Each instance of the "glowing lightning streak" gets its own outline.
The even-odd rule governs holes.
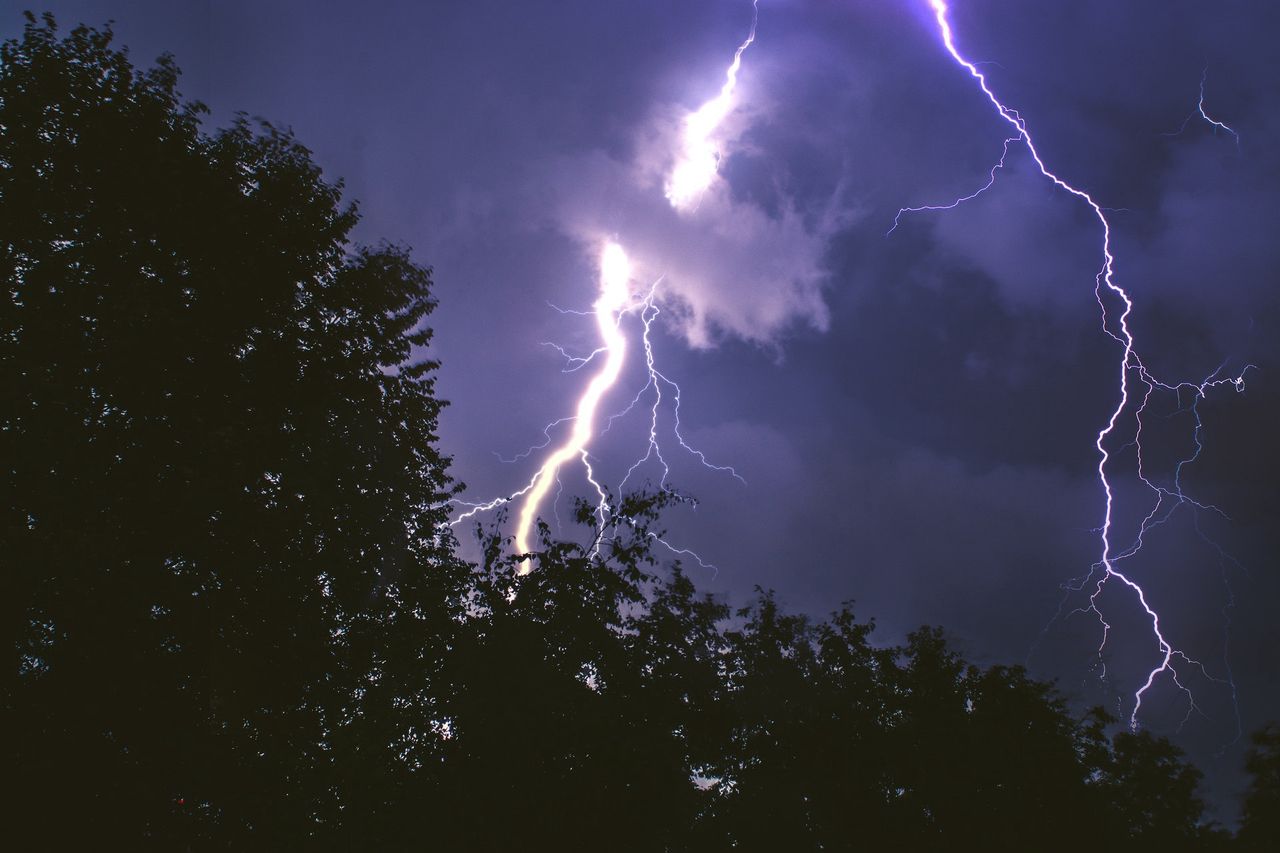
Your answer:
[[[704,467],[727,473],[745,483],[732,467],[712,464],[702,452],[689,445],[682,434],[680,421],[681,387],[657,369],[651,335],[654,321],[660,313],[655,300],[660,279],[656,280],[642,300],[632,301],[630,293],[630,264],[624,251],[614,242],[605,247],[601,261],[601,291],[592,311],[572,311],[551,305],[554,310],[565,314],[595,315],[602,344],[586,356],[574,356],[554,343],[544,342],[568,360],[564,373],[582,370],[603,354],[606,360],[579,399],[575,415],[548,424],[543,431],[545,441],[506,461],[517,461],[551,444],[550,430],[563,423],[574,422],[570,436],[548,458],[523,488],[508,496],[477,504],[455,499],[454,503],[469,508],[450,523],[454,525],[523,497],[514,538],[517,555],[530,554],[529,536],[538,510],[550,490],[553,481],[562,486],[559,475],[563,465],[578,456],[599,499],[597,512],[603,522],[609,511],[609,495],[596,479],[587,447],[595,435],[595,419],[601,399],[617,382],[625,359],[626,340],[621,330],[622,316],[638,311],[643,330],[642,338],[648,381],[623,411],[610,417],[601,435],[636,406],[651,387],[654,391],[646,453],[625,472],[620,489],[647,460],[656,459],[662,470],[660,485],[664,489],[670,468],[658,442],[658,424],[664,386],[670,389],[673,402],[674,434],[681,448],[698,459]],[[731,111],[743,53],[754,42],[758,17],[758,0],[753,0],[753,15],[748,37],[738,46],[719,94],[686,118],[682,152],[666,188],[667,199],[680,211],[694,206],[716,176],[719,154],[711,136]],[[676,547],[650,531],[648,535],[675,554],[692,557],[704,568],[717,570],[691,550]],[[522,575],[531,571],[533,564],[524,562],[519,570]]]
[[[1207,66],[1202,73],[1199,90],[1199,98],[1197,104],[1196,111],[1186,117],[1177,131],[1165,135],[1174,136],[1181,134],[1192,120],[1197,115],[1217,130],[1221,130],[1231,135],[1235,142],[1238,151],[1240,147],[1240,138],[1238,132],[1228,125],[1211,117],[1207,112],[1204,105],[1205,99],[1205,90],[1208,70]]]
[[[683,139],[683,149],[666,186],[666,197],[676,209],[683,211],[695,208],[717,174],[720,152],[711,137],[731,111],[743,54],[754,41],[758,19],[758,0],[753,0],[753,17],[748,36],[739,46],[726,73],[726,79],[719,93],[686,118]]]
[[[625,355],[625,340],[619,327],[625,314],[638,313],[643,330],[642,337],[648,381],[622,411],[610,416],[599,436],[608,432],[616,420],[630,413],[652,387],[654,394],[645,454],[630,465],[619,486],[620,492],[634,473],[650,459],[656,459],[662,470],[659,486],[665,489],[670,470],[658,437],[663,385],[670,389],[673,402],[673,433],[679,446],[710,470],[728,473],[741,482],[746,483],[733,467],[713,464],[704,453],[688,443],[681,432],[680,416],[681,388],[657,368],[652,339],[653,323],[661,311],[656,304],[657,289],[663,279],[656,280],[642,299],[632,300],[629,293],[630,272],[625,253],[615,243],[607,246],[602,264],[601,294],[591,312],[563,312],[596,315],[605,344],[585,359],[572,356],[552,343],[573,366],[567,372],[576,371],[604,352],[607,361],[579,400],[577,414],[551,422],[543,428],[544,441],[510,458],[497,457],[507,463],[517,462],[552,444],[551,430],[564,423],[575,422],[574,432],[546,461],[525,486],[513,494],[482,503],[453,501],[467,510],[452,521],[453,525],[521,498],[525,498],[516,533],[517,553],[528,553],[528,535],[538,508],[550,490],[549,480],[557,481],[557,497],[563,486],[559,476],[563,465],[577,455],[585,469],[588,482],[597,490],[598,512],[602,522],[609,512],[609,495],[596,479],[586,444],[595,436],[594,418],[603,395],[616,383]],[[694,558],[701,567],[718,572],[717,568],[689,549],[678,548],[650,531],[648,535],[673,553]],[[525,564],[520,571],[527,574],[531,567]]]
[[[595,482],[586,454],[586,445],[593,435],[595,418],[599,403],[606,391],[616,383],[625,359],[626,341],[619,328],[620,315],[629,302],[630,263],[623,249],[617,243],[609,243],[603,251],[601,261],[600,294],[593,306],[606,357],[605,363],[593,378],[579,400],[573,428],[568,439],[548,457],[531,481],[519,514],[515,535],[516,553],[529,553],[529,534],[538,508],[554,482],[561,466],[574,457],[580,457],[587,467],[589,479]],[[527,563],[521,565],[521,574],[530,571],[531,565]],[[605,496],[597,486],[603,502]]]
[[[891,235],[899,226],[902,216],[907,213],[932,212],[951,210],[966,202],[971,201],[991,188],[995,184],[997,172],[1004,167],[1007,158],[1010,144],[1021,140],[1020,136],[1004,139],[1002,154],[997,162],[990,171],[988,182],[977,190],[967,195],[959,197],[946,204],[938,205],[925,205],[901,208],[895,216],[892,227],[886,232],[886,236]]]
[[[1114,257],[1111,250],[1111,227],[1103,208],[1086,192],[1070,184],[1047,168],[1024,121],[1016,111],[1003,104],[991,89],[983,72],[959,52],[948,17],[949,9],[946,0],[929,0],[944,46],[954,61],[966,70],[1001,117],[1016,130],[1042,175],[1089,206],[1102,227],[1103,264],[1095,279],[1095,294],[1103,315],[1103,330],[1124,347],[1120,364],[1119,401],[1094,441],[1099,455],[1098,476],[1105,495],[1104,521],[1100,530],[1102,552],[1099,566],[1103,571],[1090,597],[1088,610],[1096,615],[1104,629],[1100,654],[1111,628],[1098,606],[1098,599],[1108,581],[1114,579],[1131,589],[1150,622],[1160,653],[1160,664],[1152,669],[1135,695],[1130,725],[1136,728],[1143,698],[1161,673],[1168,673],[1174,684],[1191,699],[1190,712],[1199,710],[1189,690],[1182,684],[1174,659],[1191,665],[1207,676],[1203,666],[1172,646],[1161,630],[1159,614],[1152,608],[1142,587],[1115,567],[1115,562],[1129,556],[1141,546],[1141,531],[1135,546],[1119,554],[1112,553],[1114,495],[1107,468],[1112,456],[1105,445],[1130,402],[1129,371],[1135,370],[1147,390],[1137,414],[1140,431],[1142,411],[1154,387],[1174,390],[1188,385],[1169,386],[1152,378],[1136,353],[1128,320],[1134,306],[1130,295],[1114,281]],[[991,172],[991,180],[978,191],[947,205],[902,209],[897,216],[909,211],[950,209],[989,189],[1005,155]],[[1244,375],[1229,380],[1211,378],[1193,387],[1199,399],[1208,388],[1227,383],[1241,391]],[[1103,296],[1104,287],[1123,303],[1114,332]],[[1205,120],[1237,137],[1235,131],[1204,113],[1203,77],[1198,111]],[[1188,500],[1182,492],[1180,478],[1182,467],[1194,458],[1179,463],[1174,495],[1179,501]],[[1146,531],[1158,508],[1143,522],[1142,532]],[[1197,425],[1196,445],[1199,454],[1199,415],[1196,411]]]
[[[612,427],[614,420],[628,413],[640,402],[646,391],[652,388],[655,393],[650,411],[648,439],[645,455],[636,460],[628,469],[619,486],[620,491],[636,470],[651,459],[656,459],[662,470],[659,487],[664,489],[671,469],[662,453],[658,437],[659,412],[663,398],[662,389],[665,384],[671,391],[673,399],[673,433],[680,447],[699,460],[704,467],[729,474],[740,482],[746,482],[732,466],[711,464],[703,452],[688,444],[682,433],[680,420],[681,390],[679,385],[659,370],[656,362],[652,340],[652,325],[660,313],[655,300],[660,278],[650,289],[642,303],[640,317],[643,328],[642,339],[648,380],[624,410],[610,418],[605,431]]]

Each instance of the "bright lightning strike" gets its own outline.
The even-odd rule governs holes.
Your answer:
[[[454,501],[468,509],[452,521],[452,526],[523,497],[515,534],[516,553],[525,554],[530,552],[529,536],[539,507],[554,483],[560,485],[560,469],[576,456],[581,460],[587,472],[587,478],[599,495],[601,515],[607,510],[607,494],[595,478],[587,453],[587,443],[594,435],[595,420],[601,399],[617,381],[625,361],[626,340],[620,329],[622,316],[631,306],[631,264],[624,250],[617,243],[608,242],[601,253],[599,293],[591,312],[583,312],[595,316],[602,345],[585,359],[569,356],[561,347],[556,347],[577,370],[600,354],[605,354],[605,362],[594,376],[579,399],[575,415],[554,421],[544,428],[545,443],[534,446],[506,461],[515,462],[551,444],[551,430],[563,423],[572,422],[573,427],[567,439],[551,453],[525,486],[511,495],[479,503]],[[526,574],[531,570],[531,563],[522,563],[519,573]]]
[[[758,16],[758,0],[753,0],[753,15],[748,35],[735,52],[732,62],[726,72],[726,79],[717,96],[703,104],[699,109],[686,117],[682,139],[682,149],[665,188],[668,200],[677,210],[686,211],[694,209],[717,175],[720,153],[713,136],[734,107],[734,95],[743,54],[755,39]]]
[[[590,470],[586,454],[587,443],[594,433],[595,418],[601,398],[616,382],[622,369],[626,353],[626,341],[619,328],[620,316],[630,300],[631,266],[623,247],[611,242],[605,246],[601,257],[600,294],[593,306],[606,360],[579,400],[572,430],[568,439],[549,456],[532,479],[519,513],[515,536],[517,553],[529,553],[529,535],[539,506],[554,482],[561,466],[575,457],[580,457]],[[521,572],[530,571],[530,564],[524,563]]]
[[[530,535],[539,510],[554,482],[559,489],[561,469],[577,457],[598,497],[597,513],[602,523],[610,512],[609,495],[596,477],[588,451],[589,443],[597,437],[596,420],[602,398],[617,384],[626,359],[627,341],[621,327],[625,316],[638,313],[648,381],[623,411],[610,417],[602,433],[607,432],[615,420],[630,413],[651,390],[653,395],[645,454],[628,467],[619,489],[643,466],[653,460],[661,467],[660,488],[665,488],[671,470],[659,441],[659,423],[665,388],[672,402],[672,431],[680,448],[698,460],[704,467],[730,475],[745,483],[733,467],[716,465],[684,439],[680,424],[681,388],[657,367],[652,340],[653,325],[660,312],[656,302],[660,278],[640,300],[631,294],[632,268],[626,253],[616,241],[605,245],[600,261],[600,291],[591,311],[572,311],[550,306],[561,313],[595,316],[601,344],[586,356],[573,356],[557,344],[546,342],[566,359],[565,373],[580,371],[603,355],[604,361],[579,398],[575,414],[550,423],[542,430],[546,441],[506,461],[515,462],[551,445],[551,430],[563,423],[573,422],[569,436],[547,458],[524,487],[510,495],[481,503],[454,501],[468,509],[452,521],[453,525],[521,499],[514,538],[517,554],[531,553]],[[686,118],[681,151],[666,188],[667,199],[678,211],[694,207],[716,177],[720,151],[712,137],[731,111],[743,54],[754,41],[758,19],[758,0],[753,0],[753,16],[748,36],[736,50],[720,93]],[[689,549],[677,548],[650,531],[648,535],[677,555],[693,557],[703,568],[716,569]],[[532,570],[532,563],[524,562],[519,570],[522,575]]]
[[[1151,375],[1138,355],[1128,321],[1134,305],[1129,293],[1114,280],[1115,259],[1111,250],[1112,230],[1104,208],[1089,194],[1052,172],[1045,163],[1023,118],[996,96],[983,72],[959,52],[948,16],[950,10],[946,0],[929,0],[942,41],[950,57],[975,80],[985,97],[1017,134],[1005,141],[1003,151],[986,184],[974,192],[945,204],[903,208],[899,211],[889,233],[896,229],[903,214],[953,209],[987,191],[994,184],[998,170],[1004,166],[1010,143],[1022,141],[1042,175],[1062,190],[1086,203],[1102,227],[1102,264],[1095,278],[1095,295],[1100,306],[1104,331],[1122,346],[1118,381],[1118,402],[1094,442],[1099,456],[1097,475],[1105,497],[1103,520],[1100,530],[1101,557],[1077,590],[1094,581],[1088,605],[1080,610],[1094,614],[1102,627],[1102,640],[1098,651],[1100,658],[1111,630],[1098,601],[1107,584],[1116,582],[1129,589],[1149,622],[1159,658],[1133,696],[1130,725],[1136,729],[1144,697],[1163,674],[1189,699],[1188,716],[1199,709],[1181,670],[1187,667],[1214,682],[1230,681],[1211,677],[1203,665],[1178,649],[1166,638],[1159,613],[1153,608],[1143,587],[1118,569],[1116,564],[1136,554],[1142,547],[1144,536],[1180,505],[1189,504],[1198,509],[1217,509],[1190,499],[1182,490],[1182,470],[1197,459],[1201,451],[1203,426],[1197,405],[1209,390],[1225,385],[1242,392],[1246,368],[1237,377],[1219,378],[1217,370],[1201,383],[1164,383]],[[1176,465],[1173,490],[1157,486],[1144,473],[1142,455],[1142,417],[1151,396],[1157,389],[1180,395],[1190,393],[1195,426],[1195,451]],[[1136,428],[1134,441],[1139,465],[1139,479],[1156,493],[1156,504],[1143,522],[1132,545],[1118,552],[1113,545],[1115,496],[1109,470],[1113,452],[1107,446],[1124,414],[1131,409]],[[1198,113],[1208,123],[1240,140],[1234,129],[1208,115],[1204,106],[1204,79],[1202,75]],[[1123,307],[1113,320],[1107,309],[1107,293]],[[1161,510],[1166,499],[1172,502],[1172,508],[1162,515]],[[1133,378],[1145,390],[1138,392],[1131,387]]]
[[[654,323],[660,312],[656,302],[660,278],[640,298],[633,294],[631,264],[620,244],[609,242],[601,254],[599,295],[590,312],[563,312],[595,316],[601,345],[586,358],[573,356],[553,344],[570,365],[566,370],[575,373],[603,354],[604,361],[578,400],[575,414],[552,422],[542,429],[545,441],[503,461],[514,463],[550,446],[552,430],[571,421],[573,427],[567,438],[550,453],[524,487],[508,496],[481,503],[454,501],[468,509],[452,521],[453,525],[520,499],[521,504],[514,537],[517,554],[528,554],[531,550],[530,535],[539,510],[554,484],[561,489],[561,469],[576,458],[583,464],[587,479],[598,495],[597,513],[602,523],[611,511],[608,493],[597,479],[589,455],[589,443],[638,406],[648,393],[652,393],[646,451],[628,467],[619,488],[624,488],[628,480],[647,463],[654,461],[661,467],[660,488],[665,488],[671,468],[661,448],[659,425],[665,389],[671,400],[671,430],[679,447],[708,469],[723,472],[745,483],[733,467],[712,464],[702,452],[688,443],[682,434],[680,420],[681,388],[657,367],[652,336]],[[602,430],[596,430],[600,404],[619,379],[626,359],[627,341],[623,331],[623,319],[634,314],[639,318],[647,381],[623,410],[609,417]],[[689,549],[678,548],[650,531],[649,535],[676,555],[692,557],[702,567],[716,572],[717,568]],[[523,563],[519,572],[526,575],[532,568],[532,563]]]

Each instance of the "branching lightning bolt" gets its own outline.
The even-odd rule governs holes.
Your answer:
[[[893,224],[885,235],[890,236],[899,226],[903,215],[910,213],[945,211],[955,209],[964,203],[972,200],[983,194],[993,186],[996,180],[997,173],[1004,168],[1011,144],[1021,141],[1020,135],[1004,139],[1002,152],[999,159],[989,172],[989,180],[977,190],[964,196],[959,197],[945,204],[931,205],[925,205],[901,208],[895,216]]]
[[[600,267],[600,292],[591,312],[564,312],[594,315],[602,344],[587,357],[574,357],[557,345],[550,344],[565,357],[573,373],[603,355],[604,360],[578,400],[575,414],[552,422],[543,428],[544,441],[503,462],[516,462],[550,446],[552,431],[563,424],[573,423],[569,436],[549,454],[525,486],[510,495],[481,503],[454,501],[468,509],[452,521],[453,525],[522,498],[515,531],[515,548],[519,554],[530,553],[530,535],[538,510],[554,483],[559,487],[561,469],[575,459],[581,462],[598,499],[597,513],[602,522],[610,512],[609,494],[596,477],[589,453],[589,442],[597,436],[596,428],[600,405],[608,392],[616,385],[626,359],[627,342],[622,325],[626,315],[638,316],[648,380],[623,410],[609,417],[600,434],[606,433],[616,420],[627,415],[652,391],[646,452],[629,466],[618,488],[623,488],[635,472],[652,459],[661,467],[660,487],[665,488],[670,469],[658,438],[664,387],[672,399],[673,433],[679,446],[706,467],[742,479],[733,467],[713,464],[705,455],[686,441],[680,428],[681,387],[658,368],[651,334],[660,310],[656,300],[661,279],[656,280],[640,298],[631,293],[631,265],[622,247],[611,241],[602,251]],[[693,557],[703,568],[717,568],[689,549],[675,547],[652,531],[648,535],[675,554]],[[520,571],[527,573],[532,567],[526,562]]]
[[[1078,593],[1092,586],[1087,605],[1073,612],[1089,612],[1097,618],[1102,634],[1098,654],[1101,663],[1112,625],[1106,620],[1099,598],[1109,583],[1119,583],[1134,597],[1149,624],[1159,659],[1134,694],[1129,721],[1136,728],[1144,697],[1162,675],[1188,697],[1187,718],[1201,710],[1183,676],[1189,670],[1215,682],[1231,684],[1229,662],[1226,679],[1212,677],[1204,665],[1177,648],[1166,638],[1158,611],[1149,603],[1145,589],[1117,567],[1141,550],[1145,535],[1166,522],[1180,506],[1222,513],[1218,508],[1191,498],[1183,488],[1183,472],[1203,451],[1203,425],[1198,406],[1210,391],[1226,385],[1242,392],[1248,365],[1236,377],[1220,378],[1221,368],[1199,383],[1169,383],[1154,378],[1138,355],[1128,321],[1135,305],[1116,280],[1109,209],[1049,169],[1020,113],[1000,101],[979,65],[963,57],[956,45],[947,0],[929,0],[943,44],[951,58],[973,78],[999,116],[1016,131],[1006,139],[986,183],[973,192],[944,203],[900,208],[888,233],[893,233],[907,214],[953,210],[991,189],[1004,167],[1012,144],[1023,143],[1042,175],[1058,188],[1086,204],[1102,228],[1102,264],[1095,278],[1094,292],[1102,315],[1102,330],[1120,345],[1118,401],[1093,442],[1098,453],[1097,476],[1106,501],[1099,530],[1101,558],[1078,583],[1067,586]],[[544,459],[544,463],[520,491],[485,503],[458,503],[468,508],[455,523],[522,498],[515,537],[517,551],[527,553],[534,518],[553,482],[560,484],[561,469],[576,458],[598,494],[601,521],[609,512],[609,495],[597,480],[588,451],[602,398],[617,384],[628,347],[621,327],[625,315],[639,317],[648,380],[622,411],[610,417],[600,435],[650,395],[648,439],[644,453],[626,470],[620,489],[648,462],[661,467],[660,485],[664,487],[671,470],[658,439],[664,392],[672,399],[673,432],[680,446],[704,465],[741,479],[732,468],[711,464],[680,432],[680,387],[656,367],[651,331],[661,312],[656,299],[660,279],[639,299],[630,294],[629,262],[620,245],[610,242],[601,258],[601,291],[592,311],[558,311],[595,316],[603,344],[584,357],[550,343],[566,359],[566,373],[585,369],[603,356],[603,362],[578,400],[576,414],[551,423],[543,430],[546,441],[517,456],[515,462],[551,444],[551,430],[567,422],[574,424],[570,436]],[[718,94],[686,117],[676,159],[664,189],[668,201],[679,212],[694,211],[717,176],[721,153],[715,135],[732,110],[743,53],[755,42],[759,0],[753,0],[752,22],[747,37],[737,48]],[[1181,411],[1191,412],[1195,449],[1176,463],[1171,488],[1160,485],[1148,473],[1142,450],[1143,418],[1152,395],[1159,390],[1175,394]],[[1115,546],[1115,496],[1110,468],[1115,453],[1135,447],[1139,479],[1155,496],[1151,510],[1141,523],[1133,541],[1122,550]],[[1187,118],[1179,132],[1197,115],[1216,129],[1230,134],[1239,147],[1240,135],[1205,109],[1205,75],[1202,75],[1196,112]],[[1108,446],[1126,412],[1130,412],[1136,429],[1130,445],[1114,450]],[[693,557],[702,567],[715,568],[689,549],[677,548],[652,532],[647,534],[674,553]],[[1208,538],[1205,540],[1217,549],[1225,569],[1226,561],[1235,562]],[[1119,302],[1120,311],[1108,310],[1109,299]],[[1191,400],[1188,409],[1181,409],[1184,394]]]
[[[1205,93],[1208,71],[1207,66],[1203,71],[1200,79],[1199,94],[1196,109],[1184,119],[1178,130],[1165,135],[1176,136],[1184,132],[1191,121],[1198,116],[1215,129],[1215,131],[1220,130],[1231,135],[1238,150],[1240,146],[1240,137],[1237,131],[1228,125],[1210,116],[1207,112],[1205,106]]]
[[[734,95],[743,54],[754,43],[758,19],[758,0],[753,0],[753,13],[749,34],[736,50],[720,92],[697,110],[686,117],[680,155],[666,185],[666,197],[677,210],[685,211],[695,209],[717,174],[721,154],[712,136],[730,113],[734,105]]]
[[[663,396],[662,390],[664,385],[669,389],[673,400],[672,416],[673,422],[672,432],[681,448],[699,460],[702,465],[713,470],[724,472],[745,484],[744,480],[732,466],[717,465],[710,462],[703,452],[689,445],[682,434],[680,420],[681,388],[657,368],[651,334],[654,322],[660,313],[656,300],[656,291],[661,279],[651,287],[642,304],[640,315],[643,329],[642,338],[648,380],[624,410],[611,418],[606,430],[611,427],[614,420],[630,412],[641,400],[647,391],[653,391],[646,453],[631,465],[618,488],[623,488],[634,472],[651,459],[656,460],[663,470],[658,485],[664,489],[671,470],[663,455],[658,437],[660,412]]]
[[[1102,228],[1102,264],[1095,278],[1095,295],[1101,310],[1103,331],[1123,347],[1119,365],[1118,402],[1095,439],[1098,456],[1097,475],[1106,501],[1100,530],[1101,557],[1075,591],[1094,585],[1086,606],[1075,611],[1093,613],[1103,630],[1098,652],[1100,661],[1112,628],[1098,602],[1107,584],[1117,581],[1131,592],[1150,624],[1159,659],[1134,694],[1129,722],[1136,729],[1144,697],[1163,674],[1188,697],[1188,716],[1200,710],[1181,670],[1186,667],[1215,682],[1230,683],[1230,669],[1226,679],[1213,678],[1202,664],[1175,647],[1167,638],[1159,616],[1143,587],[1116,566],[1140,551],[1145,534],[1166,520],[1179,505],[1190,505],[1194,509],[1220,510],[1189,498],[1183,490],[1182,475],[1186,466],[1195,462],[1203,448],[1203,426],[1198,406],[1208,391],[1225,385],[1243,392],[1246,367],[1236,377],[1220,378],[1221,368],[1199,383],[1165,383],[1152,376],[1137,353],[1128,320],[1134,306],[1129,293],[1115,281],[1115,259],[1112,252],[1112,228],[1105,209],[1088,193],[1049,170],[1024,119],[999,99],[978,65],[964,57],[956,46],[947,0],[929,0],[941,39],[949,56],[975,80],[983,95],[1017,134],[1005,141],[1000,160],[993,166],[987,183],[974,192],[945,204],[901,208],[888,232],[896,230],[903,214],[953,209],[991,189],[1013,143],[1021,141],[1044,177],[1088,206]],[[1176,464],[1172,490],[1155,484],[1145,473],[1141,444],[1143,417],[1148,402],[1156,389],[1175,393],[1180,403],[1184,392],[1190,395],[1195,427],[1193,437],[1196,450]],[[1143,521],[1133,543],[1122,551],[1115,548],[1114,510],[1116,501],[1109,469],[1113,453],[1107,446],[1124,414],[1132,408],[1136,427],[1135,440],[1140,480],[1155,492],[1155,506]],[[1230,133],[1239,144],[1236,130],[1209,116],[1204,107],[1204,79],[1202,75],[1198,114],[1216,128]],[[1123,306],[1115,318],[1107,308],[1108,294]]]
[[[593,434],[596,414],[602,397],[616,382],[621,372],[626,352],[626,340],[620,329],[621,315],[630,300],[631,265],[624,250],[616,243],[608,243],[601,256],[600,294],[593,306],[601,339],[605,362],[589,384],[579,400],[569,439],[553,452],[534,475],[518,516],[515,538],[518,553],[529,553],[529,536],[538,507],[555,481],[561,466],[578,456],[586,468],[589,480],[600,495],[603,505],[607,499],[602,488],[596,481],[587,454],[587,444]]]
[[[573,425],[568,437],[549,454],[524,487],[507,496],[480,503],[453,501],[467,509],[452,521],[453,525],[520,499],[514,539],[517,554],[530,554],[530,536],[538,511],[554,483],[561,487],[560,470],[576,458],[583,465],[587,479],[598,495],[597,514],[602,523],[610,512],[609,493],[597,479],[589,453],[590,442],[598,436],[596,420],[602,400],[617,383],[625,363],[627,344],[622,325],[627,314],[639,316],[647,380],[624,410],[610,417],[600,435],[608,431],[616,420],[630,413],[652,391],[646,452],[629,466],[618,488],[623,489],[634,474],[651,460],[661,467],[660,488],[666,489],[670,468],[659,441],[659,423],[665,388],[672,402],[673,433],[679,447],[710,469],[725,473],[746,483],[733,467],[714,464],[683,438],[680,419],[681,393],[680,386],[657,367],[652,336],[654,323],[661,312],[657,300],[661,277],[638,299],[631,294],[631,263],[619,243],[607,242],[601,255],[600,293],[591,311],[574,311],[550,305],[557,312],[595,317],[601,344],[586,356],[574,356],[557,344],[543,341],[566,359],[565,373],[579,372],[603,356],[603,361],[578,400],[575,414],[550,423],[542,430],[546,440],[503,462],[515,462],[551,445],[551,431],[565,422]],[[685,118],[680,150],[665,188],[666,198],[677,211],[693,210],[717,176],[720,154],[713,135],[733,109],[738,75],[745,50],[755,41],[759,0],[753,0],[753,15],[748,35],[736,50],[719,93]],[[691,550],[674,546],[654,532],[646,534],[675,554],[692,557],[702,568],[717,569]],[[527,561],[520,566],[522,575],[533,568]]]

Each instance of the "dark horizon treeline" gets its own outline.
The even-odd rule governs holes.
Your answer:
[[[1248,766],[1253,779],[1238,837],[1204,823],[1198,773],[1167,740],[1124,730],[1099,709],[1077,718],[1051,688],[1016,667],[973,667],[947,648],[939,629],[920,629],[901,647],[878,646],[846,605],[822,622],[784,612],[769,592],[739,610],[699,593],[677,565],[660,566],[649,548],[670,494],[627,496],[592,548],[542,537],[534,573],[521,577],[507,541],[487,533],[478,563],[462,560],[447,520],[454,485],[436,439],[435,363],[426,359],[431,276],[400,247],[350,247],[356,215],[289,133],[242,119],[208,136],[199,129],[203,107],[180,102],[171,59],[139,72],[100,30],[57,34],[52,20],[29,18],[24,34],[0,52],[0,270],[8,290],[0,312],[0,445],[5,463],[2,559],[17,661],[5,683],[7,849],[688,850],[1147,850],[1280,849],[1280,729],[1259,732]]]

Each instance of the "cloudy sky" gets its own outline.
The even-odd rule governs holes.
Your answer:
[[[597,346],[593,319],[553,309],[588,309],[595,298],[600,244],[615,239],[631,255],[638,287],[661,278],[653,343],[663,373],[681,385],[684,437],[716,464],[735,466],[745,484],[672,445],[669,397],[659,415],[673,484],[701,501],[669,515],[670,540],[716,567],[688,566],[696,581],[741,603],[754,584],[775,589],[791,607],[821,614],[851,598],[891,642],[919,623],[942,623],[965,653],[982,662],[1024,662],[1079,703],[1104,702],[1123,717],[1160,651],[1131,590],[1114,583],[1098,599],[1113,629],[1099,670],[1100,624],[1064,586],[1085,577],[1099,557],[1104,503],[1094,439],[1117,405],[1122,348],[1104,332],[1094,289],[1103,232],[1088,206],[1042,177],[1022,144],[1012,145],[991,189],[954,211],[905,215],[890,235],[899,208],[944,203],[984,186],[1011,129],[946,51],[925,0],[760,0],[758,38],[745,53],[732,110],[716,133],[720,172],[694,211],[675,211],[663,193],[687,114],[715,95],[753,17],[750,0],[598,0],[338,3],[334,2],[50,2],[61,23],[109,21],[140,65],[169,50],[184,70],[183,94],[208,103],[213,127],[240,110],[291,127],[364,212],[359,238],[407,243],[435,271],[440,307],[434,318],[447,410],[442,438],[473,501],[513,492],[536,470],[540,454],[502,463],[541,441],[544,425],[569,414],[593,367],[569,374],[556,347],[583,355]],[[1280,27],[1280,11],[1255,1],[952,0],[956,44],[1026,122],[1048,167],[1107,209],[1118,281],[1135,300],[1130,322],[1144,365],[1167,384],[1247,373],[1244,390],[1153,394],[1143,420],[1143,472],[1153,485],[1173,491],[1178,462],[1194,453],[1198,415],[1203,452],[1180,472],[1184,495],[1221,513],[1166,497],[1142,552],[1116,565],[1144,588],[1170,642],[1203,664],[1203,673],[1183,664],[1198,709],[1163,675],[1144,699],[1141,723],[1176,738],[1210,774],[1216,798],[1233,796],[1241,750],[1235,736],[1279,715],[1276,549],[1280,462],[1271,440],[1280,425],[1280,316],[1275,279],[1280,253],[1280,82],[1268,40]],[[1158,494],[1137,477],[1134,407],[1125,409],[1111,441],[1115,550],[1128,548]],[[639,409],[591,447],[600,480],[613,486],[645,448],[646,419]],[[635,348],[606,412],[620,411],[646,379]],[[569,469],[559,510],[588,485]],[[1236,130],[1239,139],[1198,115],[1202,79],[1206,114]],[[22,20],[6,13],[0,33],[14,36]],[[660,475],[649,465],[632,482]]]

